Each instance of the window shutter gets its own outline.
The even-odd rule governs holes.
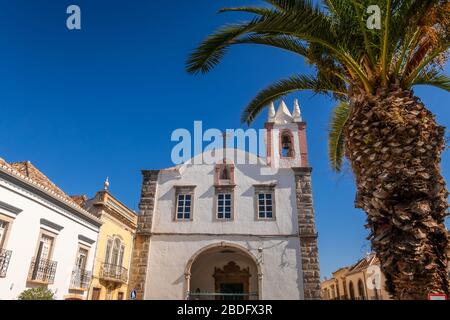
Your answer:
[[[122,267],[123,265],[123,259],[125,247],[124,245],[121,245],[120,250],[118,265]]]
[[[110,259],[111,250],[112,244],[112,239],[108,239],[107,244],[105,258],[105,263],[109,263]]]

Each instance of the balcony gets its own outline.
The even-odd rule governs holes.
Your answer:
[[[12,252],[11,250],[0,249],[0,277],[6,277],[6,275],[8,268],[10,259]]]
[[[86,271],[86,270],[75,267],[72,273],[70,287],[73,290],[84,291],[88,290],[92,276],[92,275],[91,271]]]
[[[43,259],[39,259],[33,258],[31,263],[28,277],[27,281],[34,282],[44,284],[53,284],[56,272],[57,262]]]
[[[106,281],[116,282],[121,283],[127,283],[128,279],[128,270],[125,268],[121,266],[104,263],[101,266],[100,274],[100,278]]]

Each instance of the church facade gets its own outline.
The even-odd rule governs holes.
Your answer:
[[[196,160],[175,167],[161,170],[144,170],[138,222],[130,274],[130,290],[135,290],[138,299],[242,299],[246,300],[267,299],[320,299],[320,277],[311,183],[311,168],[308,162],[306,135],[306,124],[302,119],[297,101],[291,113],[283,101],[277,111],[271,106],[268,120],[265,125],[267,157],[257,159],[256,164],[242,163],[239,159],[253,157],[244,151],[224,149],[225,154],[222,160],[212,164],[198,164]]]

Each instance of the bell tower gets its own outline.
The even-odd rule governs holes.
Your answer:
[[[275,107],[272,102],[269,108],[268,120],[265,124],[266,134],[266,141],[267,159],[270,166],[274,168],[283,168],[308,167],[308,156],[306,138],[306,124],[302,118],[299,104],[297,98],[294,103],[293,113],[290,112],[284,101],[281,102],[276,112]]]

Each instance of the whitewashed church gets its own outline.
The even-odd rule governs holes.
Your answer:
[[[163,170],[144,170],[139,218],[130,277],[130,290],[136,290],[138,299],[216,299],[220,300],[299,299],[320,299],[320,277],[311,182],[311,168],[308,162],[306,135],[306,124],[302,119],[297,100],[291,113],[283,101],[277,111],[271,106],[265,128],[266,157],[258,159],[257,164],[244,164],[226,156],[215,164],[191,164],[197,161]],[[240,150],[233,150],[238,158],[254,156]]]

